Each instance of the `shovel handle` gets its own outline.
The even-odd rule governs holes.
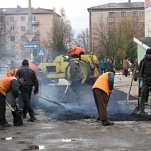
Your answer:
[[[11,111],[15,111],[14,110],[9,103],[5,100],[6,103],[11,110]]]

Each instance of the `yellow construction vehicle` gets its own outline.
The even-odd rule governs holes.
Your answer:
[[[59,79],[64,79],[69,80],[70,78],[70,68],[69,63],[67,57],[68,56],[59,55],[61,56],[57,56],[52,62],[40,63],[38,66],[40,72],[39,77],[40,81],[47,83],[53,82],[58,83]],[[82,70],[84,77],[82,81],[82,83],[86,82],[87,81],[90,83],[95,81],[95,80],[99,75],[99,71],[98,66],[99,62],[97,56],[92,54],[83,54],[85,55],[81,55],[81,59],[77,58],[73,58],[78,61]]]

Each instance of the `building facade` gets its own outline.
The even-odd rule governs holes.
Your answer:
[[[22,8],[18,5],[17,8],[0,8],[1,16],[0,14],[1,19],[0,22],[1,28],[1,32],[2,30],[4,31],[5,39],[5,48],[9,55],[8,58],[9,60],[13,60],[17,62],[19,62],[24,59],[33,60],[35,56],[36,57],[44,57],[45,54],[47,50],[46,49],[46,43],[48,36],[48,35],[53,27],[53,20],[57,15],[58,19],[60,16],[56,14],[53,10],[48,9],[36,8],[37,9],[31,8],[31,28],[29,31],[29,8]]]
[[[144,29],[144,22],[145,18],[144,13],[144,3],[142,2],[135,2],[127,1],[129,2],[121,3],[110,3],[103,5],[88,8],[89,16],[89,20],[90,38],[90,49],[93,50],[97,44],[96,40],[95,42],[96,37],[95,37],[98,31],[97,32],[96,28],[101,25],[103,27],[102,30],[102,31],[114,27],[118,26],[121,22],[130,22],[133,27],[134,25],[135,29],[138,28]],[[144,36],[144,30],[140,30],[140,33],[136,33],[139,34],[136,36]]]
[[[145,0],[145,37],[151,37],[151,0]]]

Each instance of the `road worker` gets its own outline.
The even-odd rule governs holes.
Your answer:
[[[79,46],[77,46],[72,48],[68,51],[69,56],[70,54],[72,58],[76,58],[79,57],[81,61],[81,55],[85,53],[84,52],[83,49]]]
[[[5,115],[6,111],[6,101],[5,103],[7,93],[11,92],[12,96],[12,99],[16,99],[18,96],[19,92],[19,88],[21,84],[17,79],[16,77],[3,77],[5,78],[1,78],[0,81],[0,125],[3,127],[8,127],[12,125],[10,124],[6,121]]]
[[[34,122],[36,119],[34,111],[31,104],[31,100],[30,102],[33,86],[34,88],[34,94],[36,95],[38,93],[39,89],[39,84],[37,76],[34,70],[33,70],[29,68],[29,64],[28,59],[27,61],[26,59],[22,61],[22,67],[19,68],[16,74],[16,77],[21,78],[22,76],[25,81],[24,83],[20,88],[21,94],[23,102],[23,118],[26,118],[27,112],[29,113],[30,119],[27,120],[30,122]]]
[[[102,125],[105,126],[114,125],[114,123],[109,120],[107,116],[107,107],[110,95],[112,92],[114,84],[114,79],[115,71],[113,70],[111,70],[107,72],[98,77],[98,78],[95,82],[92,88],[94,99],[97,109],[99,115],[98,119],[102,121]]]
[[[137,114],[141,114],[145,113],[145,102],[149,101],[148,100],[149,92],[151,88],[151,48],[149,48],[146,50],[146,54],[145,56],[140,62],[139,69],[139,73],[140,79],[142,82],[141,94],[140,95],[141,99],[139,101],[139,112],[138,110]]]
[[[69,60],[70,70],[70,79],[71,85],[70,85],[72,90],[76,93],[76,100],[79,100],[80,98],[80,90],[82,82],[82,80],[84,77],[84,76],[81,69],[79,62],[74,60],[75,59],[71,59]]]

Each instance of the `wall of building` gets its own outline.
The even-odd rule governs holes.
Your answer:
[[[145,0],[145,37],[151,37],[151,0]]]

